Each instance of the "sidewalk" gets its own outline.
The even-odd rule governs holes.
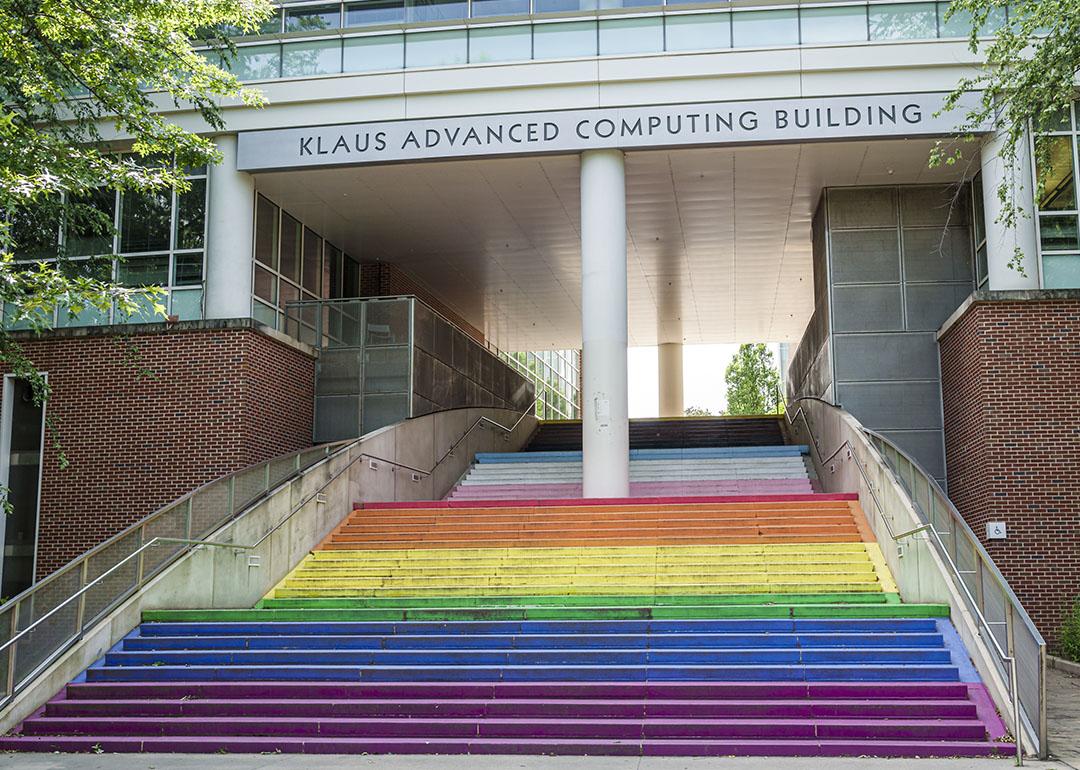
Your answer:
[[[1052,755],[1073,770],[1080,770],[1080,678],[1068,675],[1056,669],[1047,668],[1047,714],[1049,743]]]

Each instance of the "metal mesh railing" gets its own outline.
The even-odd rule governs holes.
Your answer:
[[[193,547],[194,541],[203,540],[270,492],[353,443],[348,441],[306,449],[267,460],[213,481],[179,498],[89,551],[0,606],[0,708],[105,615],[136,592],[147,581]]]
[[[981,543],[939,485],[906,453],[880,434],[864,429],[866,436],[888,465],[909,496],[920,518],[931,525],[932,541],[965,590],[961,592],[969,603],[969,609],[983,620],[990,648],[997,653],[992,658],[1002,678],[1017,691],[1021,717],[1038,753],[1046,754],[1045,641]],[[1009,661],[1009,657],[1015,661],[1015,684]]]

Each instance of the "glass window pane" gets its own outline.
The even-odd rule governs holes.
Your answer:
[[[348,298],[356,297],[360,296],[360,264],[350,256],[346,255],[343,264],[343,297]]]
[[[411,22],[418,22],[463,19],[467,17],[467,2],[463,0],[406,0],[406,21]]]
[[[842,6],[833,8],[803,8],[800,13],[801,39],[802,44],[816,44],[867,40],[867,9],[862,6]]]
[[[96,257],[91,259],[84,259],[68,260],[60,264],[60,272],[70,278],[88,278],[101,281],[111,281],[113,260],[108,257]]]
[[[404,65],[404,34],[393,34],[368,37],[352,38],[344,40],[344,72],[357,72],[393,69],[401,69]]]
[[[280,78],[281,49],[278,44],[241,47],[237,49],[235,59],[229,63],[229,69],[241,80],[259,80]]]
[[[986,244],[984,244],[977,249],[976,254],[976,268],[977,286],[981,287],[988,277],[988,261]]]
[[[404,0],[370,0],[372,1],[352,4],[346,6],[346,26],[350,27],[359,26],[398,23],[404,22],[405,17]]]
[[[1043,268],[1044,286],[1049,289],[1062,288],[1080,288],[1080,253],[1070,255],[1047,255],[1043,257]]]
[[[192,253],[178,254],[174,255],[174,273],[172,285],[177,286],[201,285],[203,274],[203,256],[202,252]]]
[[[65,238],[65,254],[70,257],[109,254],[113,252],[113,232],[116,194],[113,189],[99,188],[82,196],[72,196],[72,203],[77,204],[77,208],[69,210]]]
[[[59,225],[58,210],[51,206],[42,206],[32,205],[18,210],[12,214],[11,235],[16,245],[13,253],[17,259],[46,259],[58,257],[59,249]]]
[[[560,13],[593,10],[597,9],[598,5],[597,0],[534,0],[534,7],[535,13]]]
[[[341,251],[327,242],[325,248],[324,268],[325,294],[328,298],[339,298],[341,287]]]
[[[950,4],[946,2],[938,2],[939,28],[940,36],[944,38],[949,37],[958,37],[965,38],[970,36],[973,25],[973,19],[970,11],[958,10],[946,21],[947,10]],[[1002,6],[991,9],[986,21],[979,31],[979,36],[989,36],[993,34],[1004,25],[1006,18],[1006,12]]]
[[[276,275],[256,264],[254,271],[254,294],[272,304],[276,304],[277,298],[277,284],[278,280]]]
[[[129,287],[136,287],[162,285],[168,285],[169,256],[164,254],[126,257],[118,262],[117,273],[119,283]]]
[[[574,57],[595,56],[597,52],[597,23],[594,21],[544,24],[534,25],[534,59],[570,58]]]
[[[274,309],[264,304],[257,301],[253,301],[252,308],[252,316],[256,321],[272,328],[276,328],[278,315]]]
[[[720,49],[731,47],[731,25],[730,14],[703,14],[670,16],[666,17],[666,46],[669,51]]]
[[[1039,227],[1041,247],[1044,251],[1075,251],[1080,249],[1080,242],[1078,238],[1077,215],[1065,215],[1063,216],[1040,216],[1039,221]]]
[[[282,211],[281,222],[281,234],[280,263],[279,272],[284,276],[295,282],[299,282],[300,276],[300,254],[302,235],[302,227],[298,221],[286,213]]]
[[[366,319],[365,344],[370,346],[407,344],[409,340],[409,300],[390,300],[388,301],[371,302],[366,304]]]
[[[195,179],[190,181],[190,190],[178,195],[178,205],[176,221],[176,231],[175,248],[181,249],[198,248],[203,248],[206,199],[206,179]]]
[[[256,260],[276,270],[278,262],[278,219],[279,211],[278,207],[262,196],[258,196],[256,214],[255,253]]]
[[[119,323],[150,323],[163,322],[167,319],[154,308],[155,303],[163,305],[167,305],[167,296],[162,295],[153,297],[138,297],[134,298],[135,309],[129,314],[122,313],[118,308],[114,308],[114,322]]]
[[[1075,208],[1075,187],[1073,175],[1073,147],[1072,138],[1068,136],[1046,136],[1036,138],[1037,155],[1047,152],[1050,165],[1038,168],[1038,177],[1043,189],[1038,202],[1038,208],[1043,211],[1060,210],[1071,210]]]
[[[58,310],[56,326],[61,327],[77,327],[106,325],[110,322],[108,310],[102,311],[94,307],[85,307],[79,312],[74,312],[63,306]]]
[[[734,47],[751,47],[799,44],[797,12],[793,10],[782,11],[758,11],[733,13],[733,37]]]
[[[982,177],[981,173],[976,175],[972,182],[973,220],[976,244],[981,243],[986,237],[985,220],[985,213],[983,197]]]
[[[285,32],[336,29],[340,27],[340,6],[336,5],[314,6],[286,9],[285,14]]]
[[[531,59],[531,25],[518,26],[479,28],[470,30],[469,56],[472,63],[521,60]]]
[[[302,285],[305,290],[314,294],[318,294],[321,288],[322,266],[322,239],[309,229],[305,228],[303,248],[303,276]]]
[[[342,42],[336,39],[284,44],[283,48],[282,77],[297,77],[324,74],[335,74],[341,72]]]
[[[279,307],[285,309],[288,304],[297,302],[300,298],[300,288],[283,280],[279,282]]]
[[[201,288],[192,290],[173,290],[171,298],[171,314],[178,316],[180,321],[189,320],[198,320],[202,318],[202,302],[203,292]]]
[[[120,251],[124,253],[166,250],[170,247],[172,192],[154,192],[152,193],[124,193],[121,202],[121,230]]]
[[[506,15],[528,14],[530,10],[529,0],[473,0],[472,7],[472,14],[473,18]]]
[[[904,4],[871,5],[869,10],[870,40],[909,39],[931,39],[937,37],[937,14],[936,5],[932,3],[910,3]]]
[[[663,50],[663,34],[662,17],[652,17],[609,20],[601,21],[599,25],[599,43],[601,55],[647,52],[658,52]]]
[[[467,41],[465,29],[445,31],[417,33],[408,35],[406,42],[406,67],[417,67],[440,66],[463,64],[467,62]]]

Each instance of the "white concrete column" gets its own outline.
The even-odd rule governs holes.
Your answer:
[[[210,319],[237,318],[250,317],[252,278],[255,194],[254,178],[250,174],[237,170],[237,136],[225,135],[214,140],[223,157],[221,164],[209,168],[209,195],[207,219],[205,318]]]
[[[623,153],[618,150],[589,150],[581,155],[582,338],[583,348],[583,497],[625,497],[629,495],[629,443],[628,430],[626,197]]]
[[[1005,137],[999,134],[988,138],[981,150],[982,187],[987,237],[988,288],[992,290],[1035,289],[1040,288],[1031,159],[1026,142],[1018,153],[1014,170],[1017,215],[1015,227],[1006,227],[997,221],[1002,209],[1002,204],[998,196],[998,189],[1007,172],[1005,164],[998,155]],[[1023,274],[1010,265],[1018,248],[1023,255],[1021,262]]]
[[[658,347],[659,405],[659,417],[680,417],[684,415],[683,347],[681,343],[660,343]]]

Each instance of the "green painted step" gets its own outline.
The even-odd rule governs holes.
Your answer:
[[[774,605],[723,605],[568,607],[508,607],[504,606],[456,608],[283,609],[148,610],[143,613],[144,622],[251,622],[296,621],[329,622],[368,621],[435,621],[593,619],[600,620],[641,619],[773,618],[792,617],[841,618],[876,618],[949,617],[948,604],[890,604],[868,605],[836,604],[812,604],[800,605],[778,604]]]
[[[816,605],[839,604],[899,604],[899,594],[876,592],[856,593],[672,595],[611,595],[516,596],[380,597],[289,598],[270,598],[262,600],[255,606],[260,609],[392,609],[498,607],[589,607],[662,606],[775,605],[786,606],[812,604]]]

